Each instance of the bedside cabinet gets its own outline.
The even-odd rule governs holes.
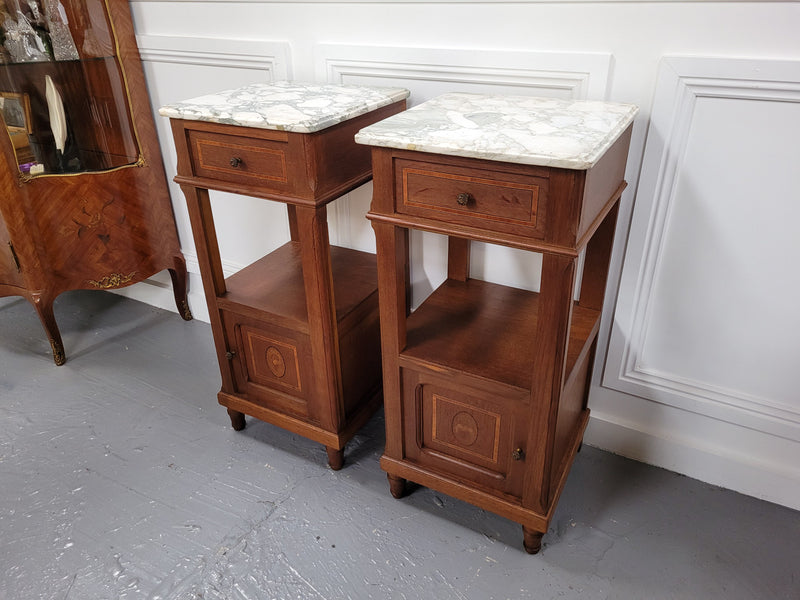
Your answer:
[[[635,109],[632,105],[450,93],[361,130],[355,140],[373,148],[374,195],[369,216],[376,234],[386,420],[386,449],[381,461],[394,496],[402,496],[407,479],[522,523],[526,551],[538,552],[588,421],[587,399],[609,261]],[[542,254],[542,273],[539,293],[470,278],[470,242],[474,240]],[[414,229],[448,235],[447,279],[412,313],[409,303],[409,231]],[[578,301],[574,300],[579,255],[586,250]]]
[[[370,151],[353,142],[356,131],[404,109],[408,90],[279,82],[249,86],[164,107],[159,113],[170,118],[178,155],[178,173],[175,179],[186,196],[222,378],[218,401],[227,408],[234,429],[243,429],[247,414],[326,445],[330,468],[342,468],[344,445],[378,408],[381,400],[380,351],[375,255],[329,245],[326,204],[371,179]],[[210,189],[257,197],[286,204],[291,238],[287,243],[232,276],[224,278],[209,197]]]

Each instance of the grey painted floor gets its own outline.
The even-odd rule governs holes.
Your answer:
[[[0,600],[53,599],[435,599],[439,600],[552,598],[611,599],[800,599],[800,513],[586,447],[579,455],[540,555],[524,554],[519,525],[421,487],[404,500],[393,500],[378,462],[383,443],[382,416],[376,416],[347,449],[345,469],[330,472],[323,447],[255,420],[237,434],[214,397],[220,385],[208,324],[183,322],[174,314],[103,292],[70,292],[55,305],[69,359],[64,367],[55,367],[33,309],[23,299],[0,299]]]

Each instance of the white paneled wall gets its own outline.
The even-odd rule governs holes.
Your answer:
[[[727,424],[743,438],[761,435],[776,449],[784,445],[786,452],[774,451],[761,458],[737,441],[727,448],[712,437],[699,436],[697,445],[707,452],[738,455],[737,460],[757,469],[785,475],[796,506],[800,501],[800,467],[797,450],[800,439],[800,340],[800,313],[795,307],[800,284],[797,268],[800,248],[796,227],[800,220],[800,61],[688,57],[666,57],[661,63],[614,319],[603,385],[693,417],[696,422],[711,420]],[[686,429],[675,432],[650,419],[633,428],[654,430],[663,438],[686,436]],[[598,402],[597,411],[616,410],[612,394],[607,393],[608,404]],[[770,494],[758,485],[740,488],[754,494]]]
[[[800,166],[800,61],[667,58],[662,63],[632,225],[621,286],[627,292],[618,305],[604,384],[614,388],[800,442],[800,394],[792,373],[800,366],[800,311],[795,310],[798,280],[793,267],[800,249],[796,227],[800,220],[798,173]]]
[[[584,1],[538,2],[419,1],[281,2],[254,0],[236,2],[131,0],[153,106],[255,81],[289,79],[404,86],[412,90],[411,105],[450,90],[599,99],[636,103],[642,109],[635,125],[620,219],[590,403],[593,412],[586,442],[744,492],[800,509],[800,342],[800,312],[793,307],[799,288],[800,237],[791,233],[799,218],[800,110],[800,3]],[[289,238],[284,206],[259,200],[212,194],[225,271],[233,272]],[[508,249],[474,244],[472,276],[532,289],[538,288],[539,258]],[[364,216],[372,196],[369,183],[336,202],[330,210],[331,239],[337,244],[374,251],[372,231]],[[414,234],[412,249],[413,296],[417,303],[444,277],[444,241],[437,236]],[[184,200],[174,183],[171,189],[183,249],[192,272],[190,302],[196,316],[207,318]],[[172,308],[167,278],[160,277],[122,293],[167,308]],[[175,155],[167,120],[156,116],[167,173],[175,174]]]

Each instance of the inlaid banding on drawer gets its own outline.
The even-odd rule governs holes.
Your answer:
[[[287,183],[288,179],[285,143],[256,140],[251,141],[245,138],[208,133],[191,132],[190,136],[193,155],[194,170],[196,175],[227,180],[248,179],[283,184]]]
[[[431,210],[447,213],[447,219],[466,220],[480,226],[480,221],[490,221],[495,223],[537,228],[538,223],[540,196],[547,180],[510,174],[505,178],[482,176],[480,171],[470,171],[465,169],[443,170],[433,170],[411,163],[400,164],[402,205],[398,210],[412,214],[425,211],[421,216],[431,216]]]

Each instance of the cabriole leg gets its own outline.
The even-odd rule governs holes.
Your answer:
[[[178,312],[183,319],[188,321],[193,318],[191,311],[188,304],[187,289],[187,272],[184,259],[180,257],[175,257],[175,268],[168,269],[172,282],[174,297]]]
[[[37,313],[45,331],[51,346],[54,361],[57,366],[63,365],[66,361],[66,357],[62,340],[58,326],[55,319],[53,308],[53,299],[47,298],[38,295],[31,298],[31,301]]]

